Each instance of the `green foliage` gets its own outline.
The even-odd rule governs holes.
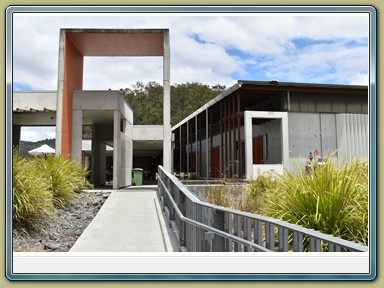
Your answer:
[[[77,197],[76,192],[87,187],[91,187],[90,183],[86,180],[87,173],[85,169],[75,161],[67,160],[58,156],[50,157],[41,157],[27,158],[21,157],[16,149],[14,149],[13,158],[13,218],[14,224],[34,228],[42,227],[46,221],[50,221],[54,219],[56,215],[55,206],[65,207],[71,204]]]
[[[244,186],[239,184],[231,183],[226,182],[225,185],[209,186],[206,189],[204,197],[207,202],[220,206],[227,207],[243,211],[249,211],[250,205],[249,207],[248,195],[247,191]]]
[[[135,125],[161,125],[163,121],[163,87],[159,84],[155,82],[150,82],[146,85],[141,82],[137,82],[132,88],[120,89],[125,99],[134,112]],[[171,125],[173,126],[202,106],[224,90],[226,86],[216,85],[211,88],[209,86],[198,83],[186,83],[184,84],[176,84],[171,86]]]
[[[87,173],[86,169],[76,162],[57,156],[44,158],[38,157],[35,159],[38,169],[37,173],[42,177],[49,180],[50,185],[49,189],[52,193],[55,205],[62,207],[69,206],[73,200],[77,199],[77,192],[90,186],[86,179]]]
[[[299,165],[291,172],[287,171],[280,177],[276,180],[276,184],[265,192],[262,213],[273,218],[277,218],[328,234],[340,237],[346,240],[358,242],[366,245],[368,240],[368,162],[364,160],[355,159],[349,162],[344,162],[340,166],[330,157],[324,161],[322,167],[312,168],[308,174],[305,169]]]
[[[209,189],[206,193],[205,199],[210,203],[243,211],[260,214],[292,223],[351,241],[367,245],[368,241],[368,160],[354,159],[348,162],[344,162],[338,165],[331,157],[327,157],[321,167],[315,165],[309,172],[305,172],[305,167],[297,164],[292,172],[287,170],[281,176],[269,173],[265,173],[250,181],[247,190],[243,189],[239,186],[222,186]]]
[[[249,209],[246,211],[250,212],[260,214],[265,201],[264,196],[267,190],[272,190],[276,188],[276,181],[275,176],[272,172],[264,173],[263,174],[259,173],[256,179],[249,180],[248,191],[248,197]]]
[[[18,153],[14,153],[13,158],[13,177],[12,181],[13,185],[13,192],[12,199],[13,205],[12,213],[14,224],[35,228],[38,223],[42,224],[46,221],[54,219],[55,213],[52,194],[49,190],[50,186],[49,179],[41,177],[36,173],[37,166],[35,161],[26,159],[19,156]]]

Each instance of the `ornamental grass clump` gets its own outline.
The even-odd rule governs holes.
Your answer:
[[[50,191],[50,184],[48,179],[36,173],[37,169],[36,162],[32,160],[20,157],[17,152],[13,154],[13,177],[12,182],[13,188],[12,203],[13,201],[12,214],[14,224],[32,228],[37,228],[37,226],[42,224],[55,218],[55,210],[53,204],[53,197]]]
[[[301,165],[296,165],[293,171],[285,171],[284,175],[277,178],[276,184],[265,192],[262,213],[265,215],[316,230],[342,238],[346,240],[353,241],[366,245],[368,241],[368,160],[354,159],[348,162],[344,162],[339,165],[329,156],[320,166],[314,165],[308,173]]]
[[[13,150],[13,199],[13,220],[15,224],[36,229],[40,228],[47,222],[55,219],[56,213],[56,207],[67,207],[73,203],[77,198],[77,192],[88,187],[93,187],[86,179],[88,173],[85,168],[75,161],[65,159],[59,156],[53,156],[26,158],[20,156],[16,148]]]
[[[276,183],[276,174],[273,172],[266,172],[262,173],[258,172],[258,176],[256,178],[249,181],[248,190],[248,199],[249,207],[248,212],[260,214],[265,201],[264,199],[264,195],[268,190],[275,189]]]
[[[68,207],[73,201],[77,199],[77,192],[91,186],[89,182],[86,179],[87,173],[86,169],[76,162],[59,156],[53,156],[51,157],[37,157],[35,160],[39,168],[38,172],[44,177],[49,180],[50,188],[49,188],[52,194],[55,205],[61,207]]]
[[[244,189],[243,185],[238,185],[240,184],[226,182],[225,184],[217,186],[210,186],[206,189],[204,199],[208,202],[215,205],[226,207],[243,211],[249,211],[248,192]]]

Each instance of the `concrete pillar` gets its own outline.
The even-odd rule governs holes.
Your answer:
[[[281,134],[282,140],[281,147],[282,159],[282,163],[287,169],[289,166],[289,137],[288,132],[289,134],[288,125],[288,113],[284,112],[281,113]]]
[[[60,30],[59,48],[58,79],[57,101],[56,108],[56,136],[55,145],[56,155],[61,155],[62,139],[62,128],[63,110],[63,106],[64,84],[64,58],[65,36],[65,30]]]
[[[163,98],[164,96],[163,103],[163,166],[165,170],[171,173],[173,172],[172,162],[172,158],[171,154],[172,152],[171,137],[170,108],[170,52],[169,35],[169,31],[165,31],[163,35],[164,35],[164,45],[163,68],[163,83],[164,93]]]
[[[121,155],[121,147],[120,126],[120,112],[117,110],[115,110],[114,113],[113,135],[113,148],[114,146],[113,155],[113,189],[118,189],[119,187],[119,180],[121,161],[121,157],[124,155]]]
[[[92,134],[92,160],[91,158],[92,181],[95,186],[101,185],[105,185],[106,177],[106,144],[96,138],[97,133],[98,125],[93,125]]]
[[[12,146],[18,146],[20,145],[20,141],[21,127],[20,125],[13,125],[12,128]]]
[[[74,160],[78,161],[80,164],[82,160],[82,126],[83,128],[82,121],[82,117],[83,115],[82,110],[73,110],[72,113],[72,144],[71,159]]]
[[[247,179],[251,178],[253,174],[253,160],[252,139],[252,119],[249,114],[249,112],[245,111],[244,114],[244,122],[245,152],[245,159],[246,163],[245,164],[245,174]]]

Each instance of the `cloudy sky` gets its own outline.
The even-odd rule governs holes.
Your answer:
[[[251,80],[264,81],[275,79],[284,82],[290,82],[368,85],[369,57],[368,45],[369,39],[369,21],[368,14],[267,14],[209,14],[205,15],[181,14],[166,15],[118,14],[108,15],[96,14],[13,14],[13,86],[15,90],[57,90],[59,28],[169,28],[171,48],[171,83],[197,82],[209,85],[221,84],[230,87],[238,80]],[[162,82],[162,57],[113,57],[85,57],[83,89],[117,89],[130,87],[138,81],[146,83],[150,81]],[[28,129],[24,129],[23,140],[33,139],[31,135],[26,135]]]

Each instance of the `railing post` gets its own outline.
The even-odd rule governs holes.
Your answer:
[[[266,248],[272,251],[273,252],[275,247],[274,230],[274,224],[272,223],[266,223]]]
[[[233,214],[229,212],[226,212],[225,215],[225,232],[227,232],[229,234],[233,234],[233,221],[232,216]],[[226,252],[232,252],[233,250],[233,241],[229,239],[227,239],[225,240],[226,244]]]
[[[296,252],[303,252],[303,237],[302,233],[295,231],[293,233],[293,251]]]
[[[244,217],[244,238],[249,241],[252,242],[251,233],[251,219],[248,217]],[[248,246],[244,246],[244,252],[251,252],[254,250]]]
[[[213,227],[219,230],[224,231],[224,211],[222,211],[215,209],[213,212],[213,220],[212,227]],[[212,251],[215,252],[223,252],[225,251],[225,247],[224,238],[216,235],[212,241]]]
[[[166,177],[166,182],[165,180],[166,186],[171,196],[174,198],[173,192],[172,189],[172,182],[170,178],[168,177]],[[173,206],[174,205],[168,205],[171,207],[168,207],[170,214],[170,221],[174,221],[174,218],[175,210]]]

